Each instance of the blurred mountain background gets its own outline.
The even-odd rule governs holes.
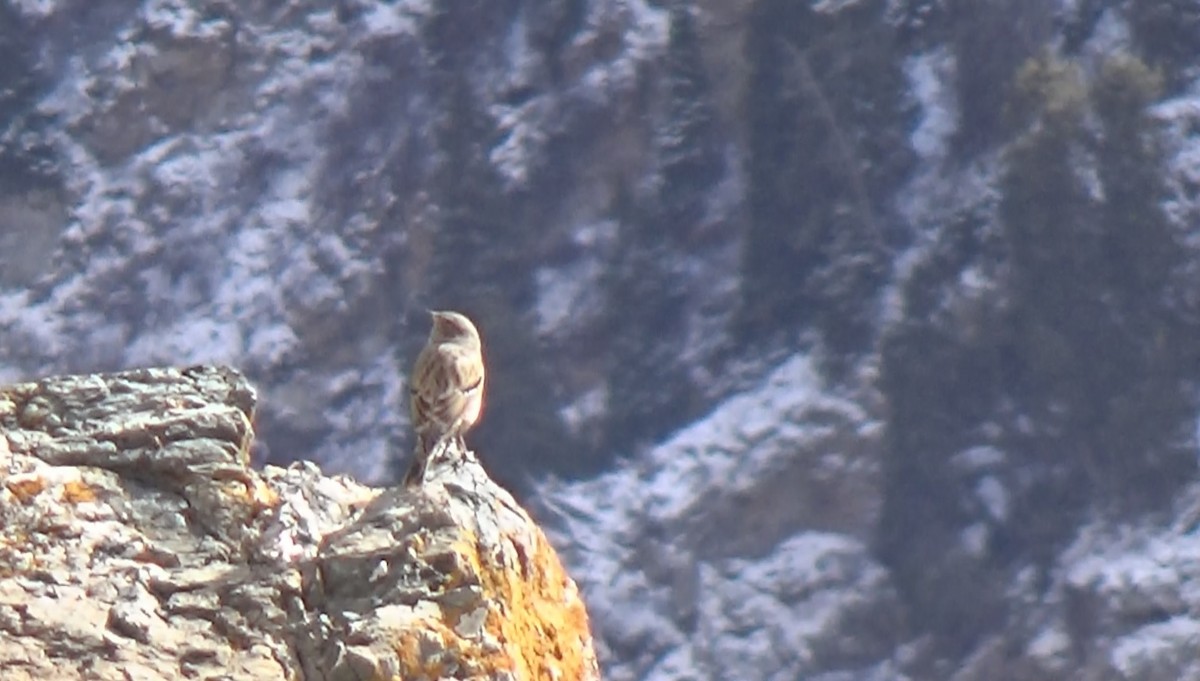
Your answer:
[[[526,500],[552,534],[587,597],[607,679],[1030,679],[1200,679],[1200,486],[1196,485],[1200,332],[1200,0],[270,0],[10,0],[0,5],[0,380],[151,365],[232,363],[260,386],[259,462],[311,460],[369,483],[395,483],[409,451],[405,375],[428,331],[428,308],[466,311],[482,328],[490,370],[486,417],[469,439],[493,475]]]

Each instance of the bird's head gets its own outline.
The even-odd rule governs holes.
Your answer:
[[[431,311],[433,324],[430,335],[430,342],[442,342],[451,341],[480,343],[478,331],[475,326],[465,315],[451,311]]]

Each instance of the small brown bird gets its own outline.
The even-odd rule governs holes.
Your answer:
[[[463,434],[478,421],[483,405],[485,374],[479,333],[473,323],[464,315],[450,311],[433,311],[433,324],[428,341],[416,360],[410,379],[411,419],[416,435],[414,459],[404,479],[405,486],[422,483],[430,456],[452,437],[464,449]]]

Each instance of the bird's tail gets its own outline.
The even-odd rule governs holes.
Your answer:
[[[426,466],[426,459],[415,455],[405,475],[402,483],[404,487],[412,487],[421,485],[424,481]]]
[[[420,485],[424,480],[427,464],[434,448],[437,440],[428,433],[418,432],[416,434],[416,441],[411,462],[403,480],[403,486],[408,487]]]

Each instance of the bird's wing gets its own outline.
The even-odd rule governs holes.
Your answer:
[[[483,363],[477,350],[456,344],[443,344],[437,346],[436,350],[442,361],[436,363],[444,369],[445,375],[443,381],[447,390],[452,390],[470,393],[482,388],[484,373]]]
[[[445,343],[428,348],[418,360],[412,385],[414,411],[418,408],[418,402],[424,414],[444,423],[456,417],[462,401],[483,388],[484,370],[478,351],[451,343]]]

